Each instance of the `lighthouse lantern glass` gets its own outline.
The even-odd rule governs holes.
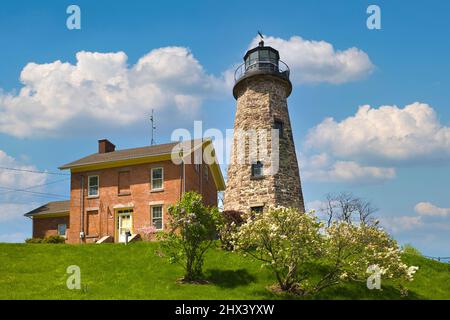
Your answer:
[[[276,52],[269,47],[262,47],[250,53],[245,60],[245,72],[256,70],[274,71],[278,71],[278,56]]]
[[[263,61],[268,61],[269,59],[269,50],[265,49],[259,51],[260,55],[260,60]]]

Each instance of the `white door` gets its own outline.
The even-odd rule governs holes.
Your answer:
[[[132,231],[132,227],[131,214],[120,214],[118,217],[118,228],[119,242],[125,242],[125,234]]]

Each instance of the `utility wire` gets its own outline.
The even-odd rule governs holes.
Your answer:
[[[57,175],[64,176],[70,176],[70,174],[63,173],[57,172],[40,171],[36,170],[32,170],[16,168],[4,167],[0,167],[1,170],[17,171],[22,172],[34,173],[41,174]]]
[[[0,195],[9,194],[9,193],[26,191],[32,189],[36,188],[53,184],[69,180],[71,178],[65,178],[63,179],[57,180],[42,184],[29,187],[21,189],[7,191],[5,192],[1,192]],[[0,188],[4,188],[5,187],[1,187],[0,185]]]
[[[46,193],[30,191],[22,189],[17,189],[5,187],[0,187],[0,188],[12,191],[13,192],[23,192],[33,194],[37,196],[38,196],[57,197],[66,199],[67,197],[67,196],[55,194],[50,193]]]

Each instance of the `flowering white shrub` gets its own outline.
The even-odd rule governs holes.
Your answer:
[[[379,266],[384,278],[396,280],[400,282],[413,279],[413,275],[417,268],[410,268],[401,261],[401,252],[396,242],[387,234],[376,226],[360,225],[353,225],[346,222],[334,222],[328,228],[319,222],[313,212],[307,213],[301,213],[294,209],[287,209],[283,208],[270,210],[255,217],[248,216],[246,223],[241,226],[234,236],[235,250],[243,251],[259,260],[274,273],[280,289],[300,294],[313,294],[323,289],[347,280],[353,280],[362,281],[366,279],[368,266],[373,265]]]
[[[324,229],[324,243],[325,253],[324,258],[331,263],[332,267],[329,271],[329,275],[327,279],[321,282],[316,290],[333,285],[338,284],[343,278],[356,281],[365,280],[368,266],[375,265],[381,270],[382,279],[391,279],[391,282],[399,286],[401,293],[406,292],[402,284],[404,281],[413,281],[413,275],[418,268],[416,267],[409,267],[401,261],[401,250],[395,240],[383,230],[375,225],[356,225],[345,222],[334,222],[328,227]]]
[[[413,281],[414,279],[414,275],[417,271],[420,268],[416,266],[410,266],[407,271],[407,278],[409,281]]]
[[[274,273],[281,289],[287,291],[292,291],[306,279],[305,275],[308,271],[308,263],[315,260],[322,255],[323,245],[323,240],[320,231],[321,225],[312,214],[300,214],[296,211],[292,209],[283,209],[279,210],[274,210],[261,214],[254,218],[249,216],[246,223],[240,227],[236,235],[235,250],[242,250],[259,260],[263,261],[265,266],[269,267]]]

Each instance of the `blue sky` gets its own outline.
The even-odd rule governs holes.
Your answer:
[[[149,144],[149,124],[145,117],[154,106],[157,120],[156,142],[169,142],[171,131],[181,126],[192,130],[194,120],[202,120],[204,128],[228,129],[233,127],[235,102],[225,75],[237,65],[260,29],[275,44],[280,44],[280,57],[288,62],[296,79],[289,104],[296,146],[299,154],[305,200],[313,207],[329,192],[349,191],[372,201],[380,210],[377,214],[401,243],[411,243],[428,255],[450,256],[450,201],[448,184],[450,156],[450,47],[448,43],[450,4],[446,1],[286,1],[252,3],[240,1],[4,1],[0,9],[0,153],[0,165],[55,171],[60,165],[96,151],[98,138],[108,138],[121,149]],[[2,193],[5,188],[26,188],[67,178],[55,175],[3,174],[0,169],[0,241],[13,241],[30,236],[32,223],[20,215],[30,207],[60,198],[26,193]],[[105,96],[77,100],[77,91],[69,86],[80,77],[88,77],[92,86],[110,81],[115,77],[120,81],[124,71],[129,80],[142,83],[140,90],[124,90],[124,103],[112,104],[102,116],[89,114],[89,110],[97,110]],[[72,3],[81,7],[82,30],[66,29],[66,9]],[[381,7],[382,30],[368,30],[366,9],[372,3]],[[117,53],[113,56],[79,55],[85,63],[82,76],[76,69],[71,79],[55,71],[76,67],[78,52]],[[29,190],[68,196],[69,187],[67,180]],[[174,78],[143,79],[133,71],[138,65],[161,74],[170,73]],[[169,64],[155,70],[154,59],[181,54],[180,67]],[[333,49],[330,55],[322,54],[320,43],[313,41],[323,41]],[[370,112],[353,119],[361,105],[370,105]],[[19,91],[24,88],[37,91],[36,96],[24,98]],[[337,66],[320,61],[320,56],[336,59]],[[361,64],[346,54],[354,47]],[[313,81],[305,77],[317,71],[323,76]],[[304,48],[309,46],[320,50],[316,57]],[[325,134],[337,128],[339,133],[332,139]],[[349,133],[358,138],[346,147]],[[355,70],[338,63],[343,57]],[[124,115],[131,115],[125,122],[117,119]],[[96,75],[85,75],[90,69]],[[334,122],[323,122],[331,116]]]

